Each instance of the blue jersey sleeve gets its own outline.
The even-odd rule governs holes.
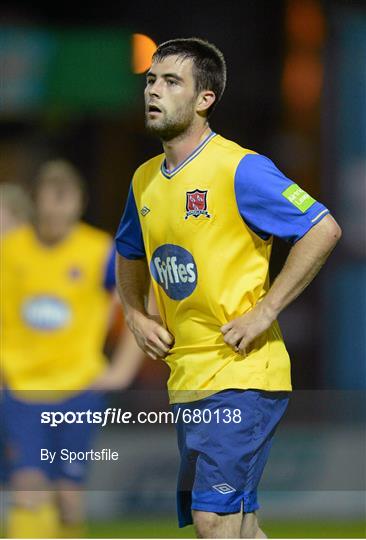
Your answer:
[[[124,212],[115,238],[117,251],[122,256],[128,259],[137,259],[145,257],[145,250],[143,241],[142,232],[132,187],[131,184]]]
[[[115,267],[116,251],[114,246],[113,246],[109,254],[105,270],[103,285],[106,290],[111,291],[115,288],[116,283],[115,274]]]
[[[249,154],[242,159],[237,168],[235,176],[235,193],[239,212],[245,222],[257,235],[266,240],[273,235],[292,243],[296,242],[329,212],[325,206],[315,200],[297,185],[280,172],[271,160],[261,155]]]

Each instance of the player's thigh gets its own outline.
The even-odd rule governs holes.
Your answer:
[[[65,478],[63,479],[59,479],[56,483],[56,497],[61,519],[67,523],[81,523],[85,518],[85,499],[83,487],[80,483],[76,483]]]
[[[80,418],[80,422],[64,423],[59,426],[58,435],[58,451],[62,448],[67,448],[68,450],[77,452],[89,450],[95,439],[97,432],[97,425],[90,422],[85,416]],[[76,413],[101,411],[105,405],[105,401],[100,392],[89,390],[85,390],[70,398],[62,402],[59,408],[64,413],[68,413],[72,412]]]
[[[240,511],[236,513],[224,514],[220,514],[212,512],[193,510],[192,515],[194,524],[198,538],[239,538],[240,534],[242,519],[242,512]]]

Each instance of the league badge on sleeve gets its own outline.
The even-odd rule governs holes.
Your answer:
[[[186,211],[185,220],[192,216],[196,218],[201,215],[205,215],[208,219],[211,217],[207,209],[207,196],[208,190],[204,190],[194,189],[196,190],[186,192]]]

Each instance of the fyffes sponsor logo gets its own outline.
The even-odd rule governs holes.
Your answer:
[[[151,258],[150,267],[151,273],[156,282],[161,286],[169,297],[175,300],[181,300],[191,295],[197,284],[197,268],[193,257],[189,251],[179,246],[172,244],[164,244],[155,250]]]
[[[58,298],[45,295],[40,295],[28,299],[22,306],[22,316],[25,323],[31,327],[39,330],[50,331],[60,329],[66,326],[71,321],[71,311],[69,306],[65,302]]]

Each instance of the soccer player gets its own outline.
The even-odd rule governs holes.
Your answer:
[[[178,482],[178,514],[180,527],[193,522],[199,538],[265,537],[257,522],[257,487],[267,459],[273,434],[287,406],[291,389],[289,358],[276,319],[280,312],[302,292],[318,272],[340,237],[340,228],[327,209],[280,172],[271,160],[222,137],[210,130],[209,119],[225,89],[226,69],[223,55],[214,45],[196,38],[172,40],[159,45],[146,78],[145,100],[147,129],[161,139],[164,152],[141,165],[134,175],[125,210],[116,236],[118,283],[127,321],[141,348],[153,358],[165,358],[171,370],[168,386],[171,402],[176,413],[181,464]],[[273,235],[288,241],[292,246],[282,270],[270,287],[268,271]],[[151,275],[161,321],[146,314],[144,301],[148,270]]]
[[[127,386],[136,372],[144,355],[139,350],[131,333],[123,334],[108,366],[102,351],[107,330],[114,286],[114,259],[115,251],[112,240],[108,234],[80,221],[85,201],[84,183],[79,173],[72,164],[62,159],[44,163],[38,174],[35,191],[35,218],[32,224],[23,226],[7,233],[2,240],[2,343],[1,360],[6,388],[4,392],[4,420],[10,472],[9,487],[12,493],[7,529],[8,537],[25,538],[81,537],[84,527],[83,486],[87,471],[84,462],[73,466],[57,460],[52,464],[40,459],[40,448],[56,451],[66,447],[69,451],[84,451],[90,448],[94,431],[91,424],[66,424],[55,429],[41,423],[41,411],[98,410],[102,406],[100,390],[110,390]]]
[[[32,215],[32,202],[28,194],[20,185],[5,182],[0,184],[0,202],[1,206],[0,219],[0,235],[1,237],[7,233],[28,222]],[[5,485],[7,480],[7,468],[5,452],[5,433],[3,403],[3,395],[2,391],[3,385],[3,378],[1,360],[0,356],[0,516],[2,516],[4,511],[3,506],[4,502],[2,496],[3,485]],[[3,520],[0,520],[0,536],[2,537],[4,533],[3,530],[4,525]]]

